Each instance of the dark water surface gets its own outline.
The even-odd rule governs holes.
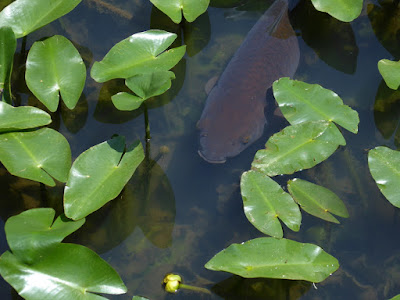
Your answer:
[[[400,293],[400,212],[381,195],[368,170],[367,151],[378,145],[385,145],[394,149],[400,145],[400,134],[396,132],[400,115],[399,94],[388,89],[383,82],[376,65],[380,58],[400,59],[400,43],[396,34],[400,23],[396,23],[400,10],[390,1],[366,1],[361,16],[351,23],[343,23],[315,11],[308,0],[300,1],[290,13],[291,22],[298,36],[301,56],[295,78],[310,83],[317,83],[338,93],[345,103],[358,111],[360,116],[359,133],[355,135],[343,130],[348,145],[339,149],[328,160],[313,168],[295,175],[332,189],[346,204],[351,216],[338,225],[325,222],[304,213],[301,231],[295,234],[285,227],[285,237],[304,242],[316,243],[338,259],[341,266],[337,272],[315,287],[307,282],[282,280],[244,279],[225,273],[205,270],[204,265],[213,255],[234,242],[240,243],[262,235],[244,217],[239,188],[240,174],[248,169],[256,151],[263,147],[269,136],[288,124],[274,113],[274,103],[270,96],[266,112],[268,124],[262,137],[238,156],[222,164],[209,164],[198,156],[198,133],[196,126],[207,97],[204,87],[208,80],[220,73],[247,33],[268,6],[262,1],[242,1],[242,7],[212,7],[192,25],[177,26],[170,22],[146,0],[103,0],[122,10],[111,10],[95,0],[82,3],[68,15],[29,35],[27,39],[26,52],[36,40],[58,34],[64,35],[75,43],[88,66],[101,59],[114,44],[134,33],[152,28],[180,32],[188,46],[188,54],[174,70],[177,78],[170,91],[147,104],[152,139],[147,146],[151,156],[139,168],[120,196],[102,209],[88,217],[85,226],[66,240],[85,245],[96,251],[118,271],[128,288],[128,294],[107,297],[111,299],[131,299],[133,294],[153,299],[387,299]],[[144,108],[131,112],[120,112],[113,107],[109,96],[124,89],[123,81],[115,80],[102,84],[96,83],[88,76],[84,93],[76,109],[72,112],[62,106],[52,117],[52,127],[60,131],[69,141],[74,159],[86,149],[108,139],[114,134],[124,135],[129,143],[138,138],[145,144]],[[37,183],[11,176],[1,167],[0,176],[2,228],[6,218],[30,208],[48,206],[56,208],[61,214],[63,185],[54,188],[42,187]],[[20,39],[16,57],[13,89],[20,103],[42,107],[24,85],[24,55]],[[212,296],[183,291],[168,296],[161,287],[163,276],[169,272],[180,273],[185,283],[210,288],[213,292]],[[7,283],[0,280],[0,299],[19,299]],[[7,248],[3,228],[0,246],[3,253]],[[282,185],[291,177],[277,178]]]

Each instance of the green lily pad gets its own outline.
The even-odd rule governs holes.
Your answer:
[[[300,81],[292,80],[286,77],[274,82],[273,87],[274,96],[284,116],[292,125],[308,121],[315,121],[319,120],[332,121],[352,132],[357,134],[359,120],[358,113],[343,103],[342,99],[335,93],[330,90],[324,88],[317,84],[310,84]]]
[[[252,163],[252,169],[257,170],[270,176],[282,174],[291,174],[297,171],[310,168],[325,160],[337,149],[339,145],[345,145],[346,143],[343,137],[335,125],[329,122],[321,121],[315,122],[306,122],[286,127],[282,131],[275,134],[270,138],[266,144],[266,149],[258,150]]]
[[[400,85],[400,61],[394,62],[396,61],[391,61],[387,59],[383,59],[378,62],[378,67],[379,71],[388,87],[394,90],[397,90]]]
[[[282,220],[292,231],[299,231],[301,223],[301,214],[298,206],[289,194],[283,191],[279,184],[264,174],[254,171],[244,172],[241,178],[241,192],[243,200],[244,210],[247,218],[257,229],[266,234],[279,238],[283,238],[283,232],[282,227],[278,219]]]
[[[126,84],[138,97],[125,92],[121,92],[116,94],[111,97],[112,101],[116,108],[120,110],[132,110],[136,109],[146,100],[152,97],[157,96],[162,94],[166,91],[171,87],[171,80],[176,78],[175,77],[174,73],[170,71],[162,71],[158,72],[150,73],[146,74],[142,74],[131,77],[126,80]]]
[[[47,185],[51,186],[55,185],[54,179],[64,183],[67,179],[71,163],[71,151],[68,142],[62,134],[52,129],[47,128],[43,128],[35,131],[25,132],[15,132],[5,133],[0,135],[0,160],[9,172],[13,175],[41,182]]]
[[[25,264],[7,250],[0,258],[0,274],[24,299],[37,300],[64,299],[89,300],[93,300],[108,299],[93,293],[120,294],[124,294],[127,290],[121,279],[115,270],[96,254],[92,250],[80,245],[59,243],[42,250],[41,258],[30,264]]]
[[[388,300],[400,300],[400,294],[398,295],[397,295],[390,299]]]
[[[35,107],[26,106],[14,107],[5,103],[6,102],[0,102],[0,132],[28,129],[43,126],[51,123],[51,119],[50,115],[46,112],[42,110]]]
[[[149,30],[144,32],[138,33],[131,36],[116,44],[106,55],[101,62],[95,62],[91,70],[91,77],[98,82],[104,82],[111,79],[120,78],[129,78],[137,75],[162,71],[166,71],[170,69],[178,63],[185,53],[186,46],[182,46],[165,51],[173,42],[178,35],[161,30]]]
[[[338,269],[339,265],[338,260],[325,252],[318,246],[311,244],[301,243],[286,239],[278,239],[265,237],[251,240],[241,244],[233,244],[228,247],[217,254],[205,265],[207,269],[232,273],[247,278],[254,278],[261,277],[285,279],[298,280],[305,280],[313,282],[321,282]]]
[[[289,192],[297,203],[301,206],[302,209],[308,213],[324,220],[336,223],[341,223],[331,214],[334,214],[345,218],[349,217],[349,215],[346,207],[342,200],[334,193],[328,189],[325,188],[307,181],[296,178],[288,182],[288,188]]]
[[[180,23],[182,19],[182,12],[187,22],[193,22],[196,18],[202,14],[207,10],[210,0],[150,0],[156,7],[170,17],[174,23]]]
[[[122,136],[118,136],[92,147],[81,154],[74,162],[71,168],[64,194],[64,208],[66,216],[75,220],[80,219],[95,211],[111,200],[118,196],[122,189],[132,176],[135,170],[144,157],[143,149],[141,144],[138,140],[125,150],[125,138]]]
[[[25,211],[15,216],[10,217],[6,222],[5,227],[5,231],[8,244],[14,255],[23,262],[29,264],[34,262],[39,256],[42,249],[54,244],[59,243],[67,236],[79,228],[84,224],[85,220],[73,221],[63,216],[59,216],[54,222],[55,212],[53,208],[37,208]]]
[[[16,0],[3,9],[0,13],[0,27],[6,26],[10,26],[13,30],[17,38],[22,37],[47,24],[57,19],[66,14],[76,7],[82,0]]]
[[[43,41],[35,42],[32,46],[27,57],[26,68],[26,81],[27,85],[34,95],[52,112],[56,111],[59,103],[59,94],[68,108],[73,109],[76,105],[84,88],[86,77],[86,68],[79,53],[70,41],[62,36],[57,35]]]
[[[16,39],[14,33],[10,27],[0,27],[0,94],[4,89],[8,89],[9,87],[10,78],[13,64],[14,55],[16,48]],[[6,101],[11,103],[11,96],[10,98],[11,91],[8,91]]]
[[[351,22],[360,15],[362,8],[363,4],[363,0],[311,0],[314,6],[318,11],[325,12],[337,19],[344,22]]]
[[[379,146],[369,151],[368,156],[368,163],[371,174],[378,186],[383,195],[387,198],[389,202],[395,206],[400,208],[400,188],[399,190],[400,182],[400,152],[398,151],[387,148],[388,147]]]

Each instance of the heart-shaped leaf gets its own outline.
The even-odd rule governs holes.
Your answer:
[[[66,216],[75,220],[80,219],[95,211],[111,200],[118,196],[125,185],[132,176],[135,170],[144,157],[143,149],[141,144],[138,140],[125,150],[125,138],[122,136],[118,136],[92,147],[81,154],[74,162],[71,168],[64,194],[64,207]]]
[[[76,7],[82,0],[16,0],[6,7],[0,12],[0,27],[6,26],[10,26],[13,30],[17,38],[22,37],[39,28],[57,19],[66,14]]]
[[[352,132],[357,134],[359,120],[358,113],[343,103],[342,99],[335,93],[330,90],[324,88],[317,84],[310,84],[300,81],[292,80],[286,77],[274,82],[273,87],[274,96],[284,116],[292,125],[308,121],[314,121],[323,120],[331,122],[332,121]]]
[[[313,282],[321,282],[338,269],[339,265],[338,260],[325,252],[318,246],[311,244],[301,243],[286,239],[267,238],[257,238],[241,244],[233,244],[228,247],[217,254],[204,266],[211,270],[229,272],[247,278],[254,278],[261,277],[285,279],[298,280],[305,280]]]
[[[0,160],[10,173],[17,176],[41,182],[47,185],[52,186],[56,185],[53,178],[64,183],[67,179],[71,163],[71,151],[68,142],[62,134],[52,129],[47,128],[43,128],[35,131],[25,132],[15,132],[5,133],[0,135]]]
[[[94,293],[123,294],[127,290],[121,279],[114,269],[90,249],[80,245],[59,243],[44,249],[40,258],[31,264],[25,264],[7,250],[0,258],[0,274],[23,298],[33,300],[69,299],[84,300],[94,300],[107,299]]]
[[[42,250],[47,247],[54,244],[59,243],[67,236],[78,229],[84,224],[85,220],[73,221],[63,216],[59,216],[54,222],[55,212],[53,208],[37,208],[25,211],[15,216],[10,217],[6,222],[5,227],[5,231],[8,244],[11,250],[16,257],[23,262],[29,264],[34,262],[39,256]]]
[[[174,23],[180,23],[182,19],[182,12],[187,22],[193,22],[196,18],[202,14],[207,10],[210,0],[166,0],[168,1],[162,0],[150,0],[156,7],[162,11],[171,18]]]
[[[6,102],[0,102],[0,132],[20,130],[38,127],[46,125],[51,123],[51,119],[50,115],[46,112],[42,110],[35,107],[26,106],[14,107],[5,103]]]
[[[299,231],[301,223],[301,214],[298,206],[289,194],[283,191],[279,184],[264,174],[254,171],[244,172],[241,178],[241,192],[243,200],[244,211],[248,219],[257,229],[266,234],[279,238],[283,238],[283,231],[280,223],[278,219],[282,220],[288,227],[294,231]]]
[[[29,52],[26,64],[26,82],[28,87],[39,100],[52,112],[56,111],[59,103],[59,94],[68,108],[73,109],[76,105],[83,90],[86,78],[86,69],[82,59],[79,53],[70,41],[64,37],[56,35],[43,41],[35,42],[32,46]]]
[[[268,175],[273,176],[281,174],[291,174],[297,171],[310,168],[316,165],[326,159],[337,149],[339,145],[345,145],[345,140],[335,125],[329,122],[321,121],[315,122],[306,122],[286,127],[280,132],[273,135],[266,144],[266,149],[258,150],[252,163],[252,168]]]
[[[311,0],[315,8],[320,11],[325,12],[338,19],[344,22],[350,22],[356,18],[360,15],[363,3],[363,0]]]
[[[144,32],[138,33],[131,36],[116,44],[106,55],[101,62],[95,62],[91,70],[91,77],[98,82],[104,82],[111,79],[118,78],[123,78],[127,79],[136,75],[169,70],[178,63],[185,53],[185,46],[179,47],[165,51],[173,42],[178,35],[161,30],[149,30]]]
[[[301,179],[296,178],[288,182],[288,190],[297,203],[301,206],[302,209],[310,214],[330,222],[341,223],[331,214],[334,214],[346,218],[349,216],[347,209],[342,200],[330,190],[323,187]]]
[[[400,208],[400,152],[395,150],[390,149],[386,147],[381,146],[373,149],[369,151],[368,156],[368,163],[371,174],[378,186],[378,187],[382,193],[388,200],[391,203],[395,206]]]
[[[16,39],[14,33],[10,27],[0,27],[0,94],[5,89],[9,89],[9,85],[13,62],[14,55],[16,48]],[[5,94],[6,96],[5,98],[7,102],[11,103],[11,91],[8,90]]]
[[[387,59],[383,59],[378,62],[378,67],[379,71],[388,87],[394,90],[397,90],[400,85],[400,61],[395,62]]]

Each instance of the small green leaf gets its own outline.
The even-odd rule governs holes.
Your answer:
[[[280,132],[273,135],[266,144],[266,149],[258,150],[252,163],[252,168],[268,175],[273,176],[281,174],[291,174],[297,171],[310,168],[325,160],[337,149],[339,145],[345,145],[345,140],[335,125],[329,122],[321,121],[316,122],[306,122],[286,127]]]
[[[135,110],[135,109],[139,108],[144,101],[146,101],[141,98],[136,96],[129,93],[123,92],[119,92],[111,97],[111,99],[114,105],[118,110],[127,111]]]
[[[175,74],[170,71],[160,71],[158,72],[148,73],[134,76],[127,79],[126,84],[130,89],[140,97],[145,100],[150,98],[161,94],[168,90],[171,86],[171,80],[175,78]]]
[[[0,27],[6,26],[10,26],[13,30],[17,38],[22,37],[39,28],[57,19],[66,14],[76,7],[82,0],[16,0],[6,7],[0,12]]]
[[[174,23],[180,23],[182,19],[182,12],[187,22],[193,22],[196,18],[202,14],[207,10],[210,0],[154,0],[150,0],[156,7],[170,17]]]
[[[75,220],[80,219],[95,211],[111,200],[118,196],[127,182],[132,176],[135,170],[144,157],[143,149],[141,144],[138,140],[125,150],[125,140],[123,136],[118,136],[99,144],[85,151],[76,159],[71,168],[64,194],[64,208],[66,216]]]
[[[378,67],[379,71],[388,87],[394,90],[397,90],[400,85],[400,61],[394,62],[396,61],[391,61],[387,59],[383,59],[378,62]]]
[[[138,296],[133,296],[132,300],[149,300],[149,299],[144,297]]]
[[[52,129],[47,128],[43,128],[35,131],[25,132],[15,132],[5,133],[0,135],[0,160],[9,172],[14,175],[32,180],[38,181],[50,186],[55,186],[53,178],[62,182],[66,182],[71,163],[71,151],[68,142],[62,134]]]
[[[79,53],[70,41],[64,37],[56,35],[43,41],[37,42],[33,44],[29,52],[26,64],[26,82],[29,88],[38,99],[52,112],[56,111],[58,106],[60,93],[64,102],[69,109],[73,109],[76,105],[83,90],[86,78],[86,69],[82,59]]]
[[[0,94],[4,89],[8,89],[9,87],[10,78],[13,64],[14,55],[16,48],[16,39],[14,33],[10,27],[0,27]],[[10,98],[11,91],[8,91],[7,97]],[[5,99],[10,103],[11,103],[11,99]]]
[[[378,186],[383,195],[387,198],[389,202],[395,206],[400,208],[400,152],[395,150],[390,149],[386,147],[381,146],[373,149],[369,151],[368,156],[368,163],[371,174]]]
[[[363,4],[363,0],[312,0],[313,5],[318,11],[325,12],[337,19],[344,22],[350,22],[357,18],[360,14],[362,9]]]
[[[233,244],[228,247],[217,254],[205,265],[207,269],[232,273],[247,278],[255,278],[260,277],[299,280],[305,280],[313,282],[321,282],[338,269],[339,265],[338,260],[325,252],[318,246],[311,244],[301,243],[286,239],[266,238],[257,238],[241,244]]]
[[[39,254],[42,249],[54,244],[59,243],[67,236],[78,229],[84,224],[85,220],[73,221],[63,216],[59,216],[54,222],[55,212],[53,208],[37,208],[25,211],[15,216],[10,217],[6,222],[5,229],[8,245],[15,256],[22,261],[29,264],[34,262],[34,260],[39,258]]]
[[[116,44],[106,55],[101,62],[95,62],[91,70],[91,77],[98,82],[104,82],[111,79],[119,78],[123,78],[127,79],[136,75],[169,70],[178,63],[185,53],[185,46],[175,48],[165,51],[173,42],[178,35],[161,30],[149,30],[144,32],[138,33],[131,36]]]
[[[298,206],[289,194],[283,191],[279,184],[267,176],[258,172],[252,171],[244,172],[241,178],[241,192],[243,200],[244,211],[248,219],[257,229],[266,234],[279,238],[283,238],[283,231],[278,218],[284,222],[288,227],[294,231],[299,231],[301,223],[301,214]]]
[[[397,295],[390,299],[388,300],[400,300],[400,294],[398,295]]]
[[[330,222],[341,223],[331,214],[334,214],[346,218],[349,216],[347,209],[342,200],[330,190],[318,185],[311,183],[307,181],[296,178],[288,182],[288,190],[297,203],[301,206],[302,209],[310,214]]]
[[[292,125],[308,121],[314,121],[323,120],[331,122],[332,121],[352,132],[357,134],[359,120],[358,113],[343,103],[342,99],[335,93],[330,90],[324,88],[317,84],[309,84],[304,82],[293,80],[286,77],[274,82],[273,87],[274,96],[284,116]]]
[[[116,271],[95,253],[91,250],[81,245],[69,244],[65,244],[59,243],[44,249],[40,258],[31,264],[25,264],[7,250],[0,258],[0,274],[23,298],[31,300],[67,299],[82,300],[98,300],[107,298],[92,293],[122,294],[128,291]]]
[[[6,102],[0,102],[0,132],[28,129],[43,126],[51,123],[51,118],[48,113],[37,108],[28,106],[14,107],[5,103]]]

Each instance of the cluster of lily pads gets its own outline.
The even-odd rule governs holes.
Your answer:
[[[66,139],[57,131],[44,127],[52,122],[47,112],[34,107],[13,107],[11,85],[10,81],[17,38],[22,37],[66,14],[77,6],[82,0],[16,0],[0,11],[0,90],[2,94],[0,105],[0,161],[11,174],[53,186],[56,181],[65,182],[64,197],[64,214],[55,218],[55,210],[48,208],[31,209],[6,220],[5,231],[10,250],[3,253],[0,259],[0,274],[25,299],[105,299],[97,294],[123,294],[128,290],[116,271],[91,250],[81,245],[62,243],[63,239],[83,225],[86,217],[116,197],[122,190],[144,158],[144,151],[139,140],[127,147],[124,137],[116,136],[85,151],[72,163],[70,147]],[[339,267],[338,261],[316,245],[301,243],[283,238],[283,231],[280,220],[293,231],[299,231],[301,223],[301,209],[315,216],[334,223],[340,222],[332,214],[342,217],[349,217],[345,204],[332,192],[325,188],[298,178],[289,179],[286,192],[271,177],[282,174],[290,174],[312,167],[328,158],[340,146],[344,146],[346,142],[336,124],[354,133],[358,130],[358,114],[342,102],[338,95],[319,86],[283,78],[273,84],[274,95],[284,116],[292,124],[271,137],[264,148],[258,151],[252,164],[252,170],[245,172],[240,180],[245,214],[251,223],[263,233],[272,236],[258,238],[239,245],[235,243],[219,253],[204,266],[209,269],[226,271],[245,277],[263,277],[307,280],[313,282],[321,282]],[[185,55],[185,45],[167,50],[176,38],[176,35],[158,29],[135,34],[116,44],[102,60],[93,64],[90,74],[97,83],[122,77],[132,93],[118,93],[110,99],[119,110],[132,110],[138,108],[143,102],[168,90],[175,75],[170,70]],[[74,109],[85,85],[86,69],[79,53],[70,41],[62,36],[53,36],[43,41],[35,42],[29,52],[26,63],[26,83],[33,94],[52,112],[58,109],[60,96],[69,109]],[[400,207],[400,203],[396,196],[400,180],[397,163],[400,159],[399,152],[383,147],[377,147],[369,152],[369,167],[383,194],[395,205]],[[178,0],[150,0],[176,23],[182,22],[182,15],[191,23],[208,8],[209,0],[189,0],[182,3]],[[361,12],[362,0],[351,1],[311,0],[316,8],[346,22],[353,20]],[[400,83],[397,63],[384,60],[377,66],[389,87],[397,89]],[[137,296],[132,299],[145,299]]]

